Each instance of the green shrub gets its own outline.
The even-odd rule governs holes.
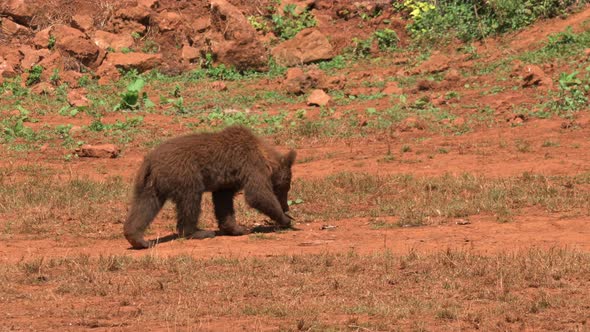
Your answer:
[[[383,51],[390,51],[396,49],[399,42],[399,38],[396,32],[393,30],[385,28],[385,29],[375,31],[373,35],[376,39],[380,50]]]
[[[421,1],[407,0],[401,4],[395,5],[397,9],[408,13],[414,21],[406,27],[414,39],[424,42],[436,43],[442,41],[447,41],[451,38],[457,38],[463,41],[467,41],[484,38],[490,35],[503,33],[520,29],[529,25],[539,19],[562,15],[574,8],[588,2],[588,0],[455,0]]]
[[[296,13],[296,5],[292,4],[289,4],[284,7],[284,15],[276,14],[272,14],[272,21],[274,25],[274,30],[277,36],[284,40],[290,39],[303,29],[316,26],[317,22],[311,13],[306,10],[300,13]]]

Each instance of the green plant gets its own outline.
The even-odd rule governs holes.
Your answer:
[[[299,13],[296,11],[298,7],[294,4],[288,4],[283,8],[284,16],[277,13],[272,15],[272,20],[274,27],[274,31],[277,36],[284,40],[291,39],[300,31],[307,28],[316,26],[317,22],[313,16],[309,11],[305,10]]]
[[[352,40],[352,46],[348,49],[352,56],[356,58],[364,58],[370,55],[371,51],[371,47],[373,40],[373,38],[371,37],[364,39],[353,37]]]
[[[575,71],[571,73],[561,73],[559,78],[558,85],[559,89],[558,94],[558,99],[550,103],[550,108],[557,112],[559,114],[575,112],[582,109],[588,105],[588,99],[587,95],[590,90],[590,66],[586,68],[586,73],[583,78],[579,78],[579,72]]]
[[[264,19],[264,17],[251,15],[247,17],[247,19],[250,24],[255,30],[264,32],[265,33],[270,31],[270,29],[268,25]]]
[[[49,79],[54,85],[58,85],[57,84],[60,78],[59,74],[59,70],[56,68],[54,68],[52,74]]]
[[[140,103],[142,99],[140,99],[140,92],[145,84],[145,80],[142,78],[137,78],[127,86],[125,91],[120,95],[121,99],[118,105],[116,105],[114,109],[115,111],[119,110],[130,109],[136,109],[140,107]]]
[[[26,83],[27,87],[37,83],[41,81],[41,76],[44,69],[41,65],[35,65],[30,69],[28,71],[28,75]]]
[[[390,51],[396,49],[399,42],[399,37],[395,31],[387,28],[375,31],[373,34],[377,41],[380,51]]]
[[[334,70],[346,68],[347,63],[343,55],[338,55],[328,61],[324,61],[319,63],[319,68],[325,71],[332,70]]]
[[[19,114],[4,118],[0,123],[1,133],[0,141],[3,143],[11,142],[17,138],[23,138],[27,140],[32,140],[36,138],[35,132],[30,128],[25,126],[24,123],[33,121],[29,116],[29,112],[23,108],[20,107]]]
[[[158,53],[160,49],[160,45],[155,41],[150,39],[146,39],[148,40],[145,40],[141,49],[143,53]]]
[[[51,35],[50,35],[48,39],[48,45],[47,45],[50,50],[54,48],[56,41],[56,40],[55,36]]]

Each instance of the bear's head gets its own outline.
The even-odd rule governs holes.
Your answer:
[[[296,158],[296,150],[291,150],[285,154],[280,156],[278,165],[274,170],[272,176],[272,180],[273,190],[275,195],[279,201],[284,212],[289,212],[288,198],[288,194],[290,190],[291,186],[292,171],[291,170]]]

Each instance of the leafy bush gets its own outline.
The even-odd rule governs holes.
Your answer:
[[[296,13],[296,4],[289,4],[284,7],[284,15],[276,14],[272,14],[272,21],[274,25],[274,30],[277,36],[284,40],[290,39],[303,29],[316,26],[317,22],[311,13],[306,10],[300,13]]]
[[[463,41],[479,39],[492,35],[520,29],[529,25],[538,19],[555,17],[566,13],[573,8],[589,1],[586,0],[450,0],[426,1],[406,0],[400,5],[395,5],[398,10],[408,12],[413,21],[407,28],[412,36],[419,41],[428,42],[437,42],[457,38]]]
[[[385,28],[385,29],[375,31],[374,36],[378,43],[379,49],[383,51],[388,51],[396,49],[399,42],[399,38],[396,32],[393,30]]]

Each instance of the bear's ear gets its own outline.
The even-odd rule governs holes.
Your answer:
[[[283,158],[283,162],[289,167],[291,167],[294,163],[296,158],[296,154],[297,154],[295,150],[290,150]]]

